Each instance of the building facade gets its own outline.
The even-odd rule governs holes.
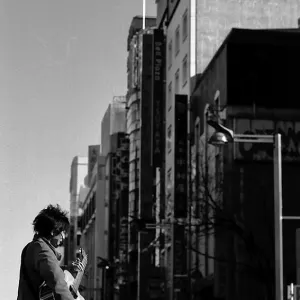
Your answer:
[[[126,96],[114,96],[105,113],[102,119],[101,124],[101,154],[105,156],[110,152],[110,137],[112,134],[125,131],[126,117]]]
[[[109,201],[108,203],[108,217],[109,221],[107,224],[108,227],[107,236],[109,246],[107,259],[110,263],[110,265],[106,272],[107,294],[108,299],[128,299],[128,293],[127,285],[128,265],[127,261],[128,253],[128,186],[129,182],[128,169],[129,145],[129,141],[126,133],[121,132],[111,135],[110,148],[111,150],[106,157],[106,186],[105,193]]]
[[[127,186],[128,176],[128,141],[125,133],[126,129],[126,100],[125,96],[119,96],[113,98],[106,111],[102,120],[101,127],[101,153],[105,158],[105,231],[105,241],[108,246],[104,255],[102,256],[106,261],[102,268],[105,278],[103,299],[118,299],[126,296],[126,276],[127,262],[124,257],[127,257],[127,240],[128,198]]]
[[[161,157],[162,145],[164,141],[162,130],[164,126],[164,117],[162,113],[164,97],[164,75],[163,71],[164,57],[164,33],[155,29],[156,18],[145,18],[146,28],[142,30],[142,17],[135,17],[129,30],[128,43],[128,56],[127,73],[128,77],[127,108],[127,132],[129,140],[129,224],[128,253],[129,262],[128,267],[129,294],[131,299],[161,299],[162,295],[161,281],[162,275],[160,267],[155,264],[155,254],[157,249],[154,242],[158,233],[155,229],[144,231],[138,231],[134,220],[141,219],[147,223],[154,224],[159,216],[156,212],[157,205],[156,196],[156,174],[163,174],[160,169],[164,167]],[[156,167],[160,172],[156,172]]]
[[[97,266],[98,258],[104,256],[108,246],[104,239],[105,213],[104,191],[105,183],[105,176],[104,172],[105,162],[105,158],[99,155],[100,151],[100,145],[94,145],[89,147],[89,158],[88,156],[90,173],[88,175],[88,179],[87,186],[84,192],[85,197],[83,202],[81,205],[81,214],[79,223],[81,232],[80,246],[84,249],[88,256],[87,264],[85,272],[87,276],[84,276],[82,284],[86,290],[82,293],[85,299],[101,299],[103,287],[103,275],[101,271]]]
[[[216,0],[212,1],[202,0],[175,1],[169,0],[158,0],[157,5],[157,27],[163,29],[166,35],[166,85],[165,89],[166,97],[166,164],[165,172],[166,188],[166,211],[166,216],[172,215],[176,190],[175,181],[176,175],[174,161],[176,161],[175,154],[176,147],[175,142],[177,133],[175,132],[176,122],[175,112],[177,95],[186,95],[189,101],[190,95],[197,77],[201,76],[212,58],[232,27],[243,28],[282,28],[297,27],[297,22],[300,10],[299,2],[295,0],[283,1],[279,0],[273,1],[262,0],[258,1],[238,1]],[[188,182],[187,190],[189,201],[187,209],[193,214],[187,222],[197,223],[197,215],[191,211],[197,204],[192,202],[190,191],[193,185],[190,178]],[[187,257],[190,262],[189,269],[196,270],[199,263],[199,258],[194,250]],[[166,247],[171,247],[168,254],[173,255],[175,244],[174,235],[170,231],[171,241],[166,241]],[[209,263],[206,267],[208,274],[213,270],[213,264]],[[189,125],[191,117],[188,113],[188,128],[186,132],[190,133]],[[188,162],[192,159],[192,153],[188,152]],[[201,245],[197,241],[193,240],[188,243],[198,243],[197,250]],[[166,262],[169,263],[175,259],[170,257]],[[189,229],[200,230],[195,226]],[[174,286],[173,282],[169,282],[170,287]],[[170,300],[173,296],[173,292],[170,292]],[[191,133],[188,138],[193,138]],[[192,168],[190,163],[190,173]]]
[[[208,295],[224,299],[274,299],[275,297],[274,214],[273,150],[272,145],[243,143],[233,143],[221,150],[209,145],[208,141],[214,130],[207,124],[207,120],[214,119],[231,129],[236,133],[247,134],[271,134],[276,131],[282,134],[282,144],[283,166],[282,170],[283,216],[299,215],[300,207],[295,197],[299,175],[299,155],[298,146],[300,141],[298,133],[300,110],[297,94],[296,79],[293,75],[300,66],[298,54],[299,46],[299,29],[262,30],[233,29],[220,48],[197,83],[191,98],[193,117],[191,126],[194,138],[192,143],[195,173],[205,175],[195,176],[194,196],[200,204],[198,213],[201,220],[210,220],[214,213],[214,226],[208,226],[207,222],[202,223],[200,250],[203,254],[199,259],[199,270],[201,275],[196,282],[194,292],[198,296]],[[296,233],[300,221],[284,221],[283,226],[283,250],[284,300],[288,284],[297,282],[296,256]]]

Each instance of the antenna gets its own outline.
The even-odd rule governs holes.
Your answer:
[[[143,0],[143,29],[145,29],[145,25],[146,11],[146,0]]]

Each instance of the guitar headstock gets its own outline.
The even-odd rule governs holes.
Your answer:
[[[87,264],[87,260],[88,256],[84,249],[82,248],[80,248],[81,257],[81,261],[85,266]]]

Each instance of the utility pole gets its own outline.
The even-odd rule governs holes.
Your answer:
[[[143,0],[143,28],[144,30],[146,26],[145,22],[146,23],[145,21],[146,17],[146,0]]]

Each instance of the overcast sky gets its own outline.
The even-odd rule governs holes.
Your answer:
[[[99,144],[101,119],[106,108],[113,96],[126,94],[126,66],[127,52],[126,45],[129,26],[133,16],[142,14],[142,0],[16,0],[0,0],[0,191],[1,195],[0,242],[0,256],[2,260],[0,276],[1,300],[16,300],[21,250],[32,237],[32,221],[36,214],[49,203],[60,204],[64,209],[69,209],[69,187],[70,165],[75,155],[87,155],[87,145]],[[155,0],[147,0],[147,15],[156,16]]]

